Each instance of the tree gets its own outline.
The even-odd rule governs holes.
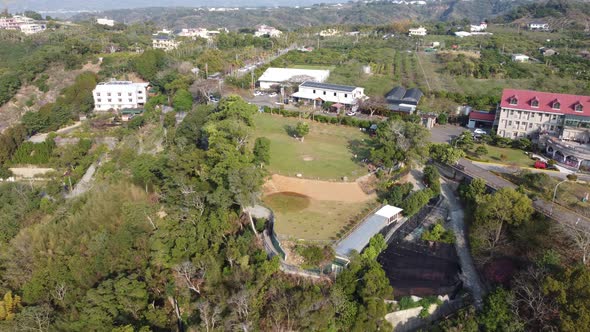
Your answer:
[[[137,73],[143,78],[148,81],[151,81],[155,79],[158,72],[165,64],[166,54],[161,50],[147,50],[137,57],[132,60],[132,66]]]
[[[296,127],[295,130],[297,136],[301,138],[301,142],[305,141],[304,140],[304,137],[309,133],[310,129],[309,124],[305,122],[299,122]]]
[[[485,298],[484,308],[478,320],[484,331],[523,331],[524,329],[521,323],[514,314],[511,305],[512,297],[511,293],[501,288],[498,288]]]
[[[559,308],[559,312],[560,330],[570,332],[586,330],[590,323],[590,270],[585,266],[581,265],[573,268],[569,267],[555,275],[546,277],[543,287],[543,293],[544,295],[556,300]]]
[[[256,163],[262,166],[266,165],[270,163],[270,146],[271,142],[269,138],[263,137],[258,137],[255,141],[253,152]]]
[[[485,180],[479,178],[475,178],[468,184],[463,183],[459,188],[459,195],[470,207],[475,208],[480,199],[485,195],[487,186]]]
[[[424,177],[424,183],[432,190],[434,194],[440,194],[441,189],[440,178],[440,174],[435,166],[431,165],[427,165],[424,169],[423,173]]]
[[[524,194],[510,188],[502,188],[493,194],[484,196],[478,201],[475,213],[475,218],[472,236],[472,242],[474,249],[485,250],[492,250],[497,246],[501,239],[503,229],[506,224],[516,226],[529,221],[534,211],[531,200]]]
[[[0,301],[0,321],[10,321],[14,319],[16,314],[22,307],[21,302],[21,298],[17,295],[13,296],[11,291],[4,294],[2,301]]]
[[[448,117],[447,113],[440,113],[437,118],[437,122],[441,125],[444,125],[448,123]]]
[[[484,155],[488,154],[488,150],[485,146],[481,145],[480,145],[474,151],[477,157],[480,157]]]
[[[174,96],[173,101],[173,105],[176,111],[179,112],[186,112],[191,110],[192,108],[193,102],[193,98],[190,92],[184,89],[180,89],[182,90],[178,90]]]
[[[448,144],[431,144],[429,149],[430,155],[433,159],[446,164],[453,165],[457,163],[457,161],[465,156],[465,152],[462,150],[454,147]]]

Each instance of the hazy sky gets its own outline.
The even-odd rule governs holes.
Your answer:
[[[4,8],[8,2],[8,8],[12,11],[20,11],[28,9],[32,10],[43,11],[72,10],[102,10],[128,8],[134,8],[160,6],[164,6],[171,7],[176,6],[197,7],[201,6],[212,7],[237,7],[260,6],[293,6],[297,5],[304,6],[308,6],[317,3],[332,3],[345,2],[347,1],[327,0],[1,0]]]

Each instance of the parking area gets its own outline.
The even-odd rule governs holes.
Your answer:
[[[458,136],[465,131],[470,129],[457,125],[440,125],[435,127],[431,129],[431,142],[436,143],[450,143],[452,139]]]

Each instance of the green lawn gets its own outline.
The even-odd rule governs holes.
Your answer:
[[[529,156],[525,154],[523,150],[516,149],[510,148],[503,148],[489,145],[485,145],[486,149],[488,150],[488,154],[480,157],[476,157],[472,152],[468,153],[468,157],[479,161],[503,164],[519,166],[520,167],[533,167],[534,162]],[[481,145],[477,145],[470,151],[475,151],[476,148]]]
[[[374,202],[351,203],[347,202],[313,200],[301,195],[289,193],[278,193],[267,196],[263,198],[264,203],[274,211],[276,219],[275,228],[275,232],[280,236],[289,238],[293,240],[310,240],[314,241],[323,240],[336,240],[347,230],[354,226],[373,206]]]
[[[286,118],[277,115],[263,114],[256,114],[255,119],[255,130],[254,137],[268,137],[271,141],[271,158],[269,168],[270,172],[288,176],[295,176],[300,173],[304,178],[330,180],[340,180],[345,175],[351,180],[366,174],[366,169],[359,163],[355,162],[353,154],[349,148],[349,144],[362,141],[369,138],[356,128],[310,122],[310,132],[305,138],[303,143],[288,135],[289,128],[296,126],[299,121],[297,118]]]

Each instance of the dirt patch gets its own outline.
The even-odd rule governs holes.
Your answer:
[[[305,161],[313,161],[314,159],[313,157],[309,156],[304,156],[303,159]]]
[[[264,202],[272,209],[293,212],[301,211],[310,206],[311,200],[308,196],[293,192],[280,192],[278,193],[270,194],[264,198]]]
[[[31,84],[25,85],[20,88],[15,96],[8,102],[0,106],[0,132],[18,122],[23,114],[29,111],[38,111],[40,107],[50,102],[54,102],[64,88],[72,84],[75,78],[84,71],[90,71],[96,73],[101,69],[98,64],[87,63],[82,69],[67,71],[61,66],[54,66],[44,72],[50,77],[47,82],[47,86],[51,88],[46,92],[40,91],[37,87]]]
[[[334,182],[314,180],[302,179],[283,176],[274,174],[264,185],[264,195],[270,195],[284,192],[297,193],[316,200],[348,202],[364,202],[375,198],[375,194],[366,194],[357,182]]]

